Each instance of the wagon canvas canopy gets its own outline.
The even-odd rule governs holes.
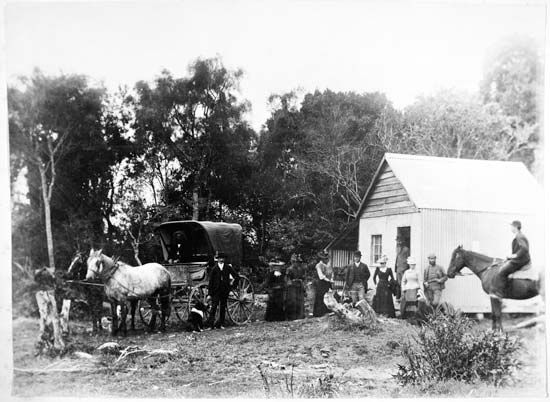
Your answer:
[[[156,227],[155,231],[159,236],[163,250],[164,258],[168,260],[171,247],[176,240],[176,233],[182,238],[186,250],[187,262],[203,262],[212,260],[216,252],[222,252],[226,254],[228,262],[239,267],[242,257],[242,229],[240,225],[220,222],[200,221],[190,221],[172,221],[163,223]]]

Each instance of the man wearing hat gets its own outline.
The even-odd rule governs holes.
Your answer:
[[[361,262],[362,255],[360,251],[355,251],[353,257],[354,263],[347,267],[344,274],[346,289],[349,291],[354,304],[360,300],[365,299],[365,293],[368,288],[367,282],[370,277],[370,272],[368,267],[365,263]]]
[[[424,292],[427,300],[431,306],[435,308],[440,305],[442,291],[445,287],[444,283],[447,279],[446,274],[441,266],[436,265],[436,255],[431,252],[428,256],[429,265],[424,269]]]
[[[494,293],[490,295],[500,298],[504,298],[504,292],[508,275],[518,270],[524,266],[530,263],[529,243],[527,237],[521,232],[522,226],[520,221],[515,220],[510,224],[512,233],[514,234],[514,238],[512,242],[512,254],[508,256],[504,264],[499,269],[499,271],[495,277],[493,282],[494,288]]]
[[[238,275],[231,265],[225,263],[226,255],[221,252],[217,252],[215,256],[216,263],[211,270],[208,287],[209,295],[212,301],[212,306],[206,326],[212,328],[218,328],[223,329],[223,324],[225,320],[225,315],[229,293],[232,287],[236,286],[238,279]],[[219,305],[220,309],[219,322],[214,322],[218,306]]]
[[[398,283],[401,284],[404,272],[408,269],[407,259],[410,255],[410,250],[405,244],[404,240],[402,236],[397,236],[396,240],[397,244],[397,250],[395,266],[396,277]]]

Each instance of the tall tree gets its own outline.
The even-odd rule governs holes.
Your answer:
[[[274,108],[259,141],[258,152],[259,161],[255,176],[261,185],[252,189],[257,200],[266,199],[266,203],[257,202],[261,207],[262,234],[268,247],[286,255],[292,252],[301,252],[306,255],[326,244],[333,234],[342,229],[353,217],[371,177],[384,151],[383,146],[374,130],[377,119],[388,102],[383,95],[376,93],[371,94],[337,93],[328,90],[306,94],[301,104],[297,105],[295,93],[271,97]]]
[[[386,108],[377,123],[377,132],[387,151],[457,158],[488,159],[509,160],[528,140],[528,136],[518,130],[511,130],[507,116],[502,113],[501,109],[493,104],[484,105],[478,97],[472,94],[447,90],[443,90],[433,95],[420,97],[402,112]]]
[[[491,50],[485,62],[483,79],[480,86],[480,91],[484,104],[493,104],[498,105],[508,120],[508,131],[518,140],[511,146],[510,158],[524,161],[530,167],[535,158],[534,152],[540,141],[540,122],[543,100],[543,67],[540,55],[534,40],[526,37],[516,36],[507,38],[496,44]]]
[[[12,86],[8,92],[9,123],[10,129],[10,146],[14,156],[38,171],[46,233],[49,266],[55,266],[51,211],[53,193],[57,183],[59,172],[59,163],[73,145],[73,138],[76,132],[88,129],[90,125],[96,124],[101,113],[101,102],[103,94],[101,89],[89,88],[85,77],[76,75],[48,77],[36,70],[30,79],[21,78],[22,90]]]
[[[250,132],[243,121],[242,116],[249,104],[237,101],[238,82],[242,74],[240,70],[232,71],[225,68],[220,59],[215,59],[198,59],[189,66],[189,77],[175,78],[167,71],[163,71],[151,87],[147,82],[139,82],[136,86],[137,96],[134,102],[136,119],[134,127],[137,141],[141,144],[146,155],[163,153],[169,161],[177,161],[181,172],[182,194],[189,194],[187,198],[192,208],[192,219],[200,219],[201,210],[208,208],[212,197],[210,184],[222,176],[224,171],[238,155],[248,152],[250,145]]]

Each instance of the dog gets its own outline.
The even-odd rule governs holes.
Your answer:
[[[205,304],[200,301],[196,301],[191,309],[188,316],[187,323],[187,330],[194,332],[201,332],[204,328],[204,322],[207,314],[208,308]]]

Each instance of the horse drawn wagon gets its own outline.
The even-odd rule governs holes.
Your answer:
[[[161,263],[169,272],[172,280],[172,305],[177,318],[182,321],[186,321],[190,310],[196,302],[200,301],[207,305],[209,269],[213,265],[215,252],[222,252],[227,255],[227,261],[239,272],[242,259],[242,229],[240,225],[227,223],[200,221],[171,221],[160,224],[155,230],[161,244],[163,259]],[[238,325],[246,323],[251,318],[254,301],[254,291],[251,281],[245,275],[240,275],[229,296],[227,305],[228,319],[233,323]],[[139,311],[140,317],[144,323],[148,321],[151,311],[146,301],[140,301]]]
[[[171,305],[177,319],[185,322],[196,301],[200,301],[208,307],[208,290],[209,270],[214,262],[214,257],[217,252],[222,252],[227,255],[227,261],[239,272],[242,259],[242,227],[237,224],[197,221],[173,221],[162,223],[154,229],[161,244],[163,261],[159,263],[169,272],[171,281],[170,293]],[[254,301],[254,289],[248,277],[239,274],[239,277],[230,293],[227,304],[227,318],[231,323],[239,325],[248,322],[252,314]],[[83,280],[86,273],[86,255],[79,252],[73,260],[69,269],[71,276],[79,279],[66,281],[75,286],[80,286],[86,289],[86,293],[93,294],[95,299],[105,297],[103,289],[105,284]],[[141,299],[138,305],[139,317],[145,326],[150,322],[152,311],[149,301]],[[95,329],[98,312],[91,311]],[[134,326],[135,305],[132,305],[132,329]]]

